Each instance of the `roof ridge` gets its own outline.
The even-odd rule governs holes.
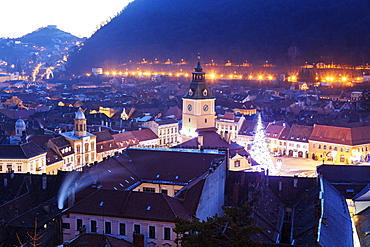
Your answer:
[[[79,201],[70,207],[66,209],[68,211],[72,208],[76,206],[77,205],[78,205],[83,202],[89,198],[93,195],[94,195],[100,191],[99,187],[98,189],[97,189],[88,195],[84,197]],[[76,191],[75,193],[77,193]]]
[[[173,203],[176,203],[182,207],[185,211],[187,216],[191,217],[191,213],[187,210],[183,204],[178,198],[174,198],[169,196],[162,193],[160,193],[162,197],[167,203],[172,212],[176,217],[181,217],[180,212],[173,207]]]
[[[128,193],[128,194],[124,203],[120,212],[123,214],[124,211],[131,196],[133,191],[131,189]]]

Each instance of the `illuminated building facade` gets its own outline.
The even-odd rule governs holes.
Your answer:
[[[61,156],[62,156],[64,161],[63,170],[72,171],[70,170],[81,169],[84,165],[95,162],[97,160],[96,147],[96,136],[88,132],[87,133],[86,119],[84,114],[80,108],[76,113],[74,121],[74,130],[72,131],[61,133],[61,137],[54,138],[49,140],[47,146],[51,148]]]
[[[369,161],[370,145],[370,126],[358,127],[353,128],[332,126],[319,125],[315,125],[309,140],[309,144],[310,158],[315,159],[321,159],[327,162],[342,164],[348,164],[366,161]]]
[[[188,136],[196,136],[198,130],[202,129],[211,128],[215,128],[215,98],[210,91],[206,83],[205,78],[205,74],[199,60],[197,66],[193,69],[195,70],[192,74],[192,81],[190,85],[189,89],[183,97],[182,134]]]

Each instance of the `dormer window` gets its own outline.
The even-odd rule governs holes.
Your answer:
[[[205,88],[203,91],[203,96],[207,96],[208,94],[207,90]]]
[[[193,94],[193,93],[192,89],[189,89],[189,95],[192,96]]]

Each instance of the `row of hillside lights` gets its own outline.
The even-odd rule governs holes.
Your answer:
[[[144,72],[139,71],[137,72],[105,72],[104,75],[111,76],[122,75],[127,76],[131,75],[132,76],[152,76],[163,75],[174,76],[178,77],[183,76],[187,77],[190,75],[187,73],[169,73],[167,74],[163,72],[162,73],[158,73]],[[88,76],[91,75],[87,73],[86,75]]]
[[[339,80],[343,82],[347,82],[349,78],[345,77],[338,78],[338,80],[334,77],[327,77],[321,80],[324,82],[330,82],[339,81]],[[288,81],[295,82],[297,81],[297,77],[295,76],[290,76],[292,77],[288,77]],[[363,78],[359,77],[355,80],[359,81]],[[320,78],[319,77],[315,77],[315,79],[317,82]]]
[[[327,82],[331,82],[338,81],[347,82],[348,80],[348,78],[346,77],[342,77],[337,79],[334,77],[326,77],[323,81]],[[364,78],[358,77],[355,79],[358,81],[360,81]],[[319,78],[317,77],[315,77],[315,80],[319,80]]]
[[[105,72],[104,74],[108,76],[124,75],[126,76],[130,75],[135,76],[150,76],[165,75],[167,74],[165,73],[159,73],[143,72],[140,71],[136,72]],[[218,79],[222,78],[239,79],[243,79],[243,76],[234,74],[226,75],[221,74],[219,75],[213,73],[209,74],[205,74],[208,79]],[[274,77],[270,75],[266,76],[260,75],[256,76],[250,75],[248,77],[249,80],[272,80],[275,78]],[[178,77],[182,76],[187,77],[190,75],[187,73],[169,73],[166,75],[171,76],[175,76]],[[90,76],[90,74],[86,74],[86,76]]]

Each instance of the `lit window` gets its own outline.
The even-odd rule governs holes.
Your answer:
[[[143,187],[143,191],[146,192],[153,192],[154,193],[155,192],[155,188],[147,187]]]
[[[234,167],[240,167],[240,160],[236,160],[235,162],[234,160]]]

